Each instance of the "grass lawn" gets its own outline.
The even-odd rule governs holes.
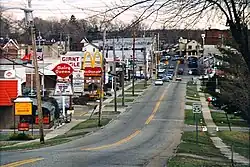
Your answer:
[[[200,132],[199,130],[198,137],[198,143],[196,143],[196,132],[185,132],[182,134],[181,141],[180,145],[178,146],[177,153],[187,153],[201,156],[208,157],[219,157],[224,158],[224,157],[220,152],[220,150],[215,147],[207,132]]]
[[[192,110],[190,109],[186,109],[185,112],[185,118],[184,123],[190,125],[194,125],[196,124],[194,115]],[[198,126],[199,125],[205,125],[205,124],[202,114],[197,114],[197,119],[199,122]]]
[[[203,160],[190,157],[178,156],[176,156],[169,160],[168,159],[167,166],[170,167],[230,167],[230,165],[228,162],[222,163],[224,162],[218,162],[206,160]]]
[[[0,151],[15,150],[15,151],[18,150],[24,150],[37,149],[39,148],[52,146],[57,145],[71,141],[71,139],[63,138],[58,138],[60,139],[53,138],[55,139],[50,139],[46,141],[45,140],[45,144],[40,144],[40,142],[35,142],[27,144],[23,144],[18,146],[14,146],[4,147],[0,148]]]
[[[0,134],[0,141],[4,141],[8,140],[11,134]]]
[[[110,103],[106,105],[104,106],[106,107],[114,107],[114,103]],[[123,107],[127,107],[129,106],[125,104],[124,106],[120,105],[122,104],[117,104],[117,107],[123,108]]]
[[[187,95],[186,98],[188,100],[193,100],[199,102],[200,100],[200,98],[188,97]]]
[[[199,92],[197,90],[197,85],[192,83],[190,80],[187,84],[186,92],[186,96],[193,98],[199,98]]]
[[[229,146],[233,143],[233,150],[241,155],[247,157],[245,158],[250,158],[249,156],[250,152],[249,148],[250,148],[249,134],[248,132],[230,131],[220,131],[222,132],[217,132],[217,134],[223,141],[224,142]]]
[[[120,114],[120,112],[118,111],[116,112],[111,110],[109,111],[103,111],[103,113],[101,114],[106,115],[113,115]]]
[[[212,117],[214,122],[217,126],[228,126],[228,121],[227,121],[225,113],[217,112],[211,112]],[[232,114],[228,114],[228,116],[231,126],[247,127],[248,126],[246,121],[241,118],[242,117],[235,116]]]
[[[128,99],[126,99],[125,97],[124,102],[133,102],[135,100],[130,98]],[[117,103],[121,103],[122,102],[122,98],[117,98]],[[111,101],[110,102],[110,103],[114,103],[114,100],[113,100]],[[134,97],[136,97],[135,95]]]
[[[139,96],[141,94],[135,93],[135,95],[133,96],[132,93],[128,94],[128,93],[127,91],[125,95],[124,93],[125,98],[128,97],[135,97]],[[121,98],[122,96],[122,94],[119,94],[121,95],[117,96]],[[130,92],[132,91],[128,91]]]
[[[184,104],[192,106],[194,102],[187,102]]]
[[[145,89],[151,84],[148,84],[145,88],[144,83],[138,83],[140,84],[135,84],[135,89]],[[128,88],[130,89],[126,89],[132,91],[132,87]]]
[[[71,129],[72,130],[79,130],[83,129],[90,128],[98,127],[98,119],[91,119],[84,121],[80,123]],[[103,126],[109,123],[111,119],[105,118],[104,117],[101,121],[101,125]]]

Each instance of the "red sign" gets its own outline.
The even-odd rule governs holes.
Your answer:
[[[18,130],[21,131],[29,131],[29,123],[19,123],[18,126]]]
[[[94,68],[90,67],[85,67],[84,75],[85,77],[100,76],[102,75],[102,71],[101,67],[92,67]]]
[[[43,117],[43,123],[45,124],[49,124],[50,120],[49,122],[49,117]],[[38,116],[37,116],[35,120],[35,122],[37,125],[39,121]]]
[[[54,67],[54,69],[52,71],[58,76],[62,78],[65,78],[69,76],[73,73],[74,70],[69,64],[65,63],[61,63]]]

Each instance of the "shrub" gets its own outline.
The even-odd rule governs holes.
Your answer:
[[[9,140],[33,140],[34,138],[32,135],[23,133],[12,133],[14,134],[10,135]]]

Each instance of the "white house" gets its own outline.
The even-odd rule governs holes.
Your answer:
[[[98,41],[97,43],[91,43],[86,39],[88,38],[83,38],[80,43],[83,44],[82,50],[83,52],[87,51],[92,53],[93,52],[99,51],[98,45]]]
[[[186,55],[188,56],[192,56],[190,55],[195,56],[193,55],[198,56],[199,56],[200,51],[202,48],[201,49],[201,44],[200,44],[196,41],[194,40],[190,40],[192,41],[187,42],[186,47]]]

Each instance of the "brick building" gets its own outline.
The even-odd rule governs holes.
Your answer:
[[[231,33],[230,35],[230,30],[226,30],[212,29],[207,29],[209,30],[205,30],[205,44],[208,45],[217,45],[226,44],[228,40],[229,41],[232,40]]]

